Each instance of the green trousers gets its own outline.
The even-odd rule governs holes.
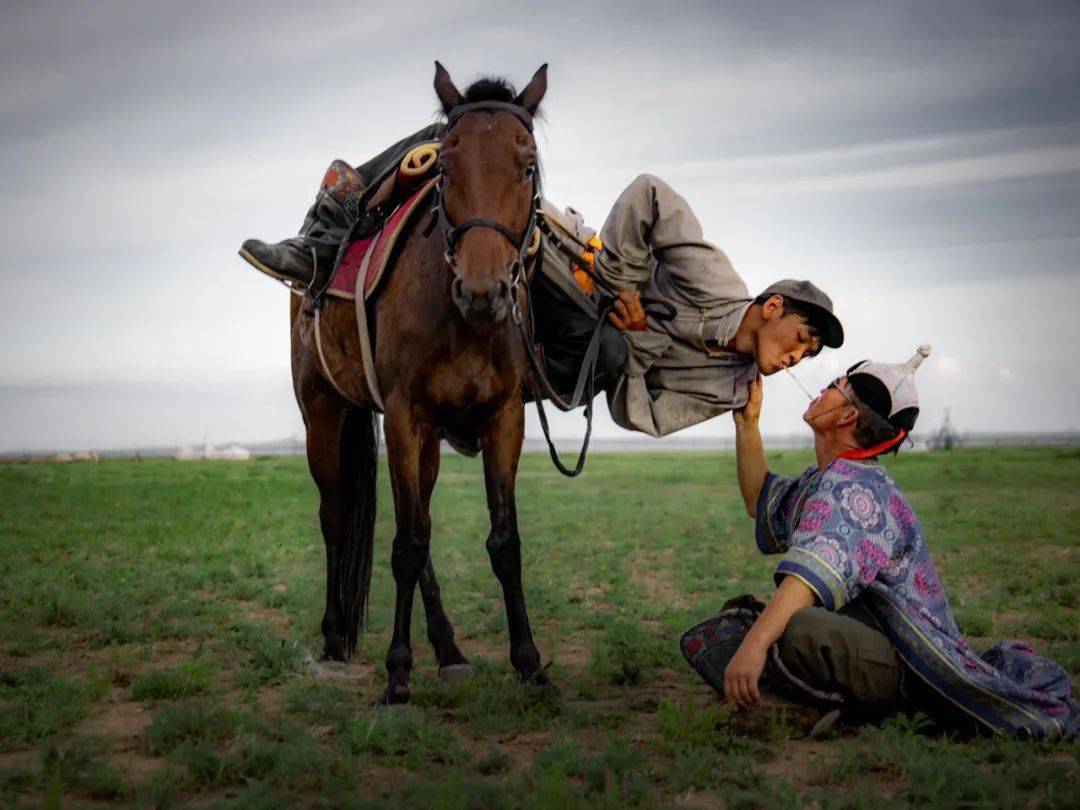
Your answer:
[[[793,675],[818,690],[840,693],[850,709],[869,718],[881,717],[910,707],[904,684],[913,678],[888,639],[874,624],[873,620],[857,601],[835,613],[819,607],[804,608],[794,614],[778,643],[781,661]]]

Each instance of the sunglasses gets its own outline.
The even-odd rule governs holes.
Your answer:
[[[850,407],[857,407],[851,398],[843,389],[841,384],[844,377],[837,377],[826,386],[826,388],[832,388],[838,391]]]

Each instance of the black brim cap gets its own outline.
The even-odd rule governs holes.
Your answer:
[[[831,299],[815,285],[809,281],[786,279],[774,283],[763,291],[763,295],[782,295],[799,303],[814,312],[817,316],[815,325],[823,345],[832,348],[842,347],[844,340],[844,331],[841,323],[834,313]]]

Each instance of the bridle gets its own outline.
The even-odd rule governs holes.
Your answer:
[[[548,378],[535,348],[531,308],[523,315],[519,303],[519,290],[522,283],[528,286],[525,270],[530,254],[542,255],[541,239],[546,238],[576,266],[580,267],[600,287],[617,296],[574,249],[557,236],[541,212],[541,185],[537,168],[534,162],[531,166],[533,188],[528,220],[522,233],[515,233],[502,222],[484,217],[474,217],[455,225],[447,215],[444,198],[443,175],[440,171],[436,184],[433,216],[424,234],[429,235],[437,221],[442,229],[446,249],[443,258],[454,274],[453,289],[462,283],[454,257],[457,245],[464,233],[473,227],[486,227],[498,232],[518,251],[510,271],[511,319],[520,330],[532,377],[532,388],[537,412],[552,461],[560,472],[569,477],[577,476],[583,470],[591,436],[595,393],[595,377],[601,342],[602,329],[612,308],[611,304],[601,307],[587,347],[573,392],[568,400],[557,391]],[[572,410],[585,403],[586,432],[576,463],[572,468],[563,464],[552,441],[543,402],[545,396],[562,411]],[[471,112],[507,112],[513,114],[532,134],[533,116],[521,106],[505,102],[483,101],[458,105],[449,112],[444,139],[461,117]],[[674,317],[674,310],[656,317]]]
[[[443,175],[441,170],[436,181],[434,206],[438,223],[442,230],[446,249],[443,258],[454,274],[454,286],[459,287],[462,282],[455,259],[455,253],[458,243],[465,232],[474,227],[485,227],[499,232],[516,250],[516,256],[510,268],[510,284],[511,316],[515,324],[521,323],[521,312],[519,304],[519,289],[534,239],[541,200],[541,187],[537,166],[531,163],[532,191],[528,220],[523,231],[517,234],[503,223],[486,217],[473,217],[456,225],[452,223],[446,211],[443,184]],[[505,102],[484,101],[458,105],[450,111],[444,139],[463,115],[473,112],[510,112],[532,133],[533,125],[531,114],[521,106]]]

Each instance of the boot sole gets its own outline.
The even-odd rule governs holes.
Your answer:
[[[256,269],[265,274],[275,279],[295,285],[306,285],[304,280],[282,274],[272,269],[255,258],[250,252],[243,248],[237,252],[241,257]]]

